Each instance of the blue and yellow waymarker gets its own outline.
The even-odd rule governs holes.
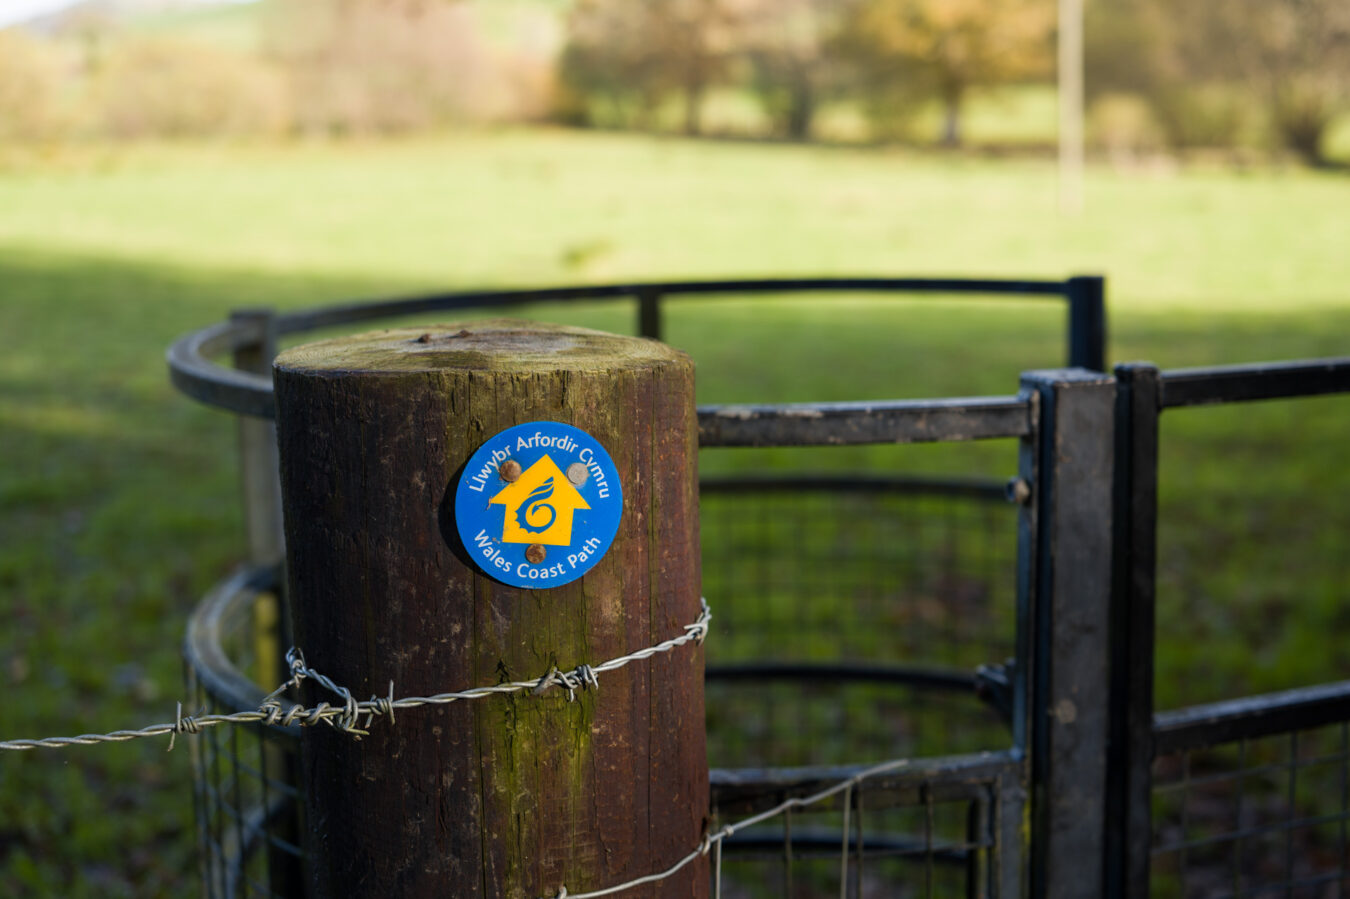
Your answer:
[[[617,532],[623,504],[619,475],[606,449],[585,431],[557,422],[532,422],[508,428],[486,441],[468,460],[458,484],[454,503],[457,529],[467,552],[484,572],[498,581],[518,587],[547,588],[569,583],[585,574],[607,552]]]

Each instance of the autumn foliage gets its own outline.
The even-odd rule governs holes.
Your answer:
[[[844,139],[961,145],[972,96],[1026,84],[1054,88],[1058,0],[510,0],[265,0],[256,5],[259,38],[255,47],[210,45],[166,33],[123,32],[96,17],[72,22],[56,39],[0,30],[0,140],[39,141],[82,136],[142,137],[393,133],[470,123],[550,120],[570,125],[701,134],[716,132],[797,140],[840,137],[821,120],[858,122]],[[1090,135],[1100,147],[1129,152],[1231,147],[1290,152],[1314,164],[1324,162],[1326,137],[1337,117],[1350,111],[1350,4],[1343,0],[1085,0]],[[735,125],[708,113],[729,97],[750,113]]]

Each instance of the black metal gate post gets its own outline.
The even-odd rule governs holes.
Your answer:
[[[639,289],[636,293],[638,304],[638,335],[644,337],[656,340],[661,340],[663,336],[663,327],[661,301],[662,297],[661,291],[654,287],[649,286]]]
[[[1088,369],[1097,372],[1104,372],[1106,366],[1105,351],[1107,336],[1107,327],[1105,307],[1105,279],[1099,276],[1076,276],[1067,280],[1065,293],[1069,306],[1069,365]]]
[[[1021,560],[1019,596],[1023,606],[1019,624],[1031,639],[1020,638],[1023,662],[1019,672],[1028,716],[1023,732],[1029,752],[1032,799],[1030,862],[1030,895],[1047,899],[1100,896],[1103,892],[1107,773],[1109,604],[1111,585],[1115,381],[1111,376],[1078,368],[1024,373],[1022,387],[1035,398],[1037,427],[1023,443],[1021,478],[1032,486],[1031,530],[1021,537],[1033,541]]]
[[[1111,721],[1108,796],[1107,875],[1105,895],[1111,899],[1144,899],[1148,896],[1151,839],[1151,771],[1153,747],[1156,540],[1160,387],[1158,368],[1146,364],[1117,365],[1114,569],[1111,620]]]

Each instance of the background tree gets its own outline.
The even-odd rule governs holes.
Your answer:
[[[71,66],[58,49],[47,43],[30,38],[15,29],[1,29],[0,34],[0,141],[41,140],[56,137],[67,127],[69,115],[64,99]]]
[[[586,101],[597,97],[625,120],[648,128],[658,107],[672,94],[680,97],[683,107],[683,131],[692,136],[702,132],[702,105],[708,90],[729,78],[738,28],[751,0],[579,0],[568,20],[568,39],[561,66],[564,89],[575,93],[571,102],[576,116],[587,117]]]
[[[97,73],[95,87],[103,132],[117,138],[276,134],[284,130],[289,120],[289,99],[280,74],[254,59],[219,47],[183,41],[143,38],[119,43],[110,48]]]
[[[613,125],[642,128],[649,127],[651,113],[659,102],[662,87],[655,57],[645,48],[652,38],[644,32],[648,25],[648,15],[643,5],[592,0],[579,0],[568,18],[568,39],[560,60],[560,112],[565,120],[582,125],[595,124],[598,117]],[[603,113],[597,117],[595,103],[604,106]]]
[[[1216,44],[1192,48],[1196,54],[1208,49],[1219,57],[1210,63],[1222,73],[1232,72],[1265,103],[1271,129],[1279,142],[1309,163],[1324,164],[1323,138],[1332,120],[1350,102],[1350,4],[1344,0],[1226,0],[1221,4],[1201,4],[1211,18]]]
[[[852,62],[868,95],[870,110],[874,118],[885,118],[911,106],[917,97],[938,98],[943,108],[942,142],[950,147],[961,143],[961,108],[971,88],[1003,84],[1050,71],[1055,14],[1053,0],[851,0],[836,46],[839,53]]]
[[[1290,149],[1310,163],[1323,163],[1323,137],[1336,115],[1350,106],[1350,5],[1342,0],[1226,0],[1222,3],[1193,3],[1186,0],[1096,0],[1089,14],[1089,80],[1094,92],[1128,90],[1146,97],[1173,146],[1235,146],[1264,129],[1277,145]]]
[[[702,132],[702,104],[708,90],[726,78],[730,69],[738,31],[744,12],[743,4],[737,0],[662,0],[649,3],[658,20],[658,29],[665,34],[663,60],[679,86],[684,100],[684,132],[688,135],[696,135]]]
[[[450,0],[288,0],[277,5],[269,25],[269,52],[286,70],[296,102],[296,122],[303,131],[405,131],[473,117],[492,101],[495,90],[494,61],[480,37],[473,7]]]
[[[839,0],[762,0],[742,10],[738,43],[750,64],[749,84],[772,122],[776,133],[794,140],[810,139],[813,118],[824,94],[829,90],[833,68],[828,52],[828,38],[837,27],[841,6]]]
[[[1093,0],[1086,18],[1087,95],[1090,103],[1111,95],[1132,95],[1144,99],[1167,144],[1176,149],[1236,145],[1248,127],[1256,106],[1235,87],[1232,71],[1224,72],[1216,64],[1219,37],[1212,32],[1213,17],[1203,4],[1182,4],[1167,0]]]

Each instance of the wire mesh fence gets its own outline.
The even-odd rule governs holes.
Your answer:
[[[237,727],[206,732],[200,741],[194,741],[194,770],[196,775],[198,828],[204,879],[208,895],[236,897],[301,896],[299,816],[304,804],[297,785],[298,744],[292,739],[267,735],[261,727]]]
[[[791,811],[769,825],[739,835],[729,843],[723,870],[723,897],[812,899],[843,896],[856,899],[995,895],[993,854],[997,845],[994,810],[998,798],[992,783],[976,783],[954,793],[948,781],[921,784],[913,795],[900,796],[861,785],[833,808]]]
[[[223,729],[208,729],[190,742],[194,782],[194,797],[204,894],[213,897],[303,897],[301,822],[305,805],[301,786],[298,729],[255,723]],[[274,592],[249,589],[217,591],[197,610],[186,653],[188,686],[199,707],[211,712],[234,712],[249,707],[252,691],[260,701],[264,691],[257,685],[281,681],[277,596]],[[246,676],[247,684],[221,685],[220,674]]]
[[[781,767],[875,762],[888,758],[915,758],[975,751],[1008,745],[1008,730],[994,711],[977,699],[972,688],[960,691],[893,683],[840,682],[824,683],[808,678],[789,678],[773,681],[709,679],[706,688],[709,763],[722,767]]]
[[[825,765],[1006,747],[1009,735],[997,715],[976,697],[973,675],[976,665],[1000,661],[1012,653],[1015,571],[1016,509],[1004,500],[1001,486],[975,482],[821,478],[752,482],[710,482],[703,488],[701,506],[705,590],[731,599],[713,626],[716,639],[709,644],[707,698],[710,760],[714,765]]]
[[[707,699],[710,761],[717,767],[742,769],[851,764],[1006,747],[1010,737],[999,716],[975,696],[973,662],[997,660],[1011,652],[1015,512],[994,485],[818,481],[788,489],[773,483],[705,488],[702,506],[705,592],[720,598],[710,653]],[[841,876],[852,896],[990,895],[970,884],[990,875],[992,785],[965,775],[939,772],[909,791],[859,789],[850,792],[848,841],[843,843],[841,806],[795,810],[775,837],[772,823],[727,841],[722,896],[838,895]],[[204,732],[193,744],[197,816],[206,894],[213,897],[303,897],[301,822],[304,810],[296,729],[255,725]],[[266,685],[284,680],[274,585],[252,580],[218,592],[199,609],[189,640],[189,684],[204,709],[221,712],[256,707]],[[715,829],[741,806],[715,809]]]
[[[1320,899],[1350,895],[1350,723],[1340,722],[1326,726],[1239,740],[1159,756],[1154,762],[1152,871],[1150,885],[1153,896],[1217,899],[1221,897],[1278,896]]]
[[[710,664],[747,658],[793,660],[847,658],[877,662],[923,663],[970,668],[1011,655],[1013,644],[1016,531],[1016,509],[1004,499],[1002,484],[977,481],[822,477],[754,481],[712,480],[702,485],[700,506],[705,593],[736,598],[714,626],[718,645],[710,648]]]

